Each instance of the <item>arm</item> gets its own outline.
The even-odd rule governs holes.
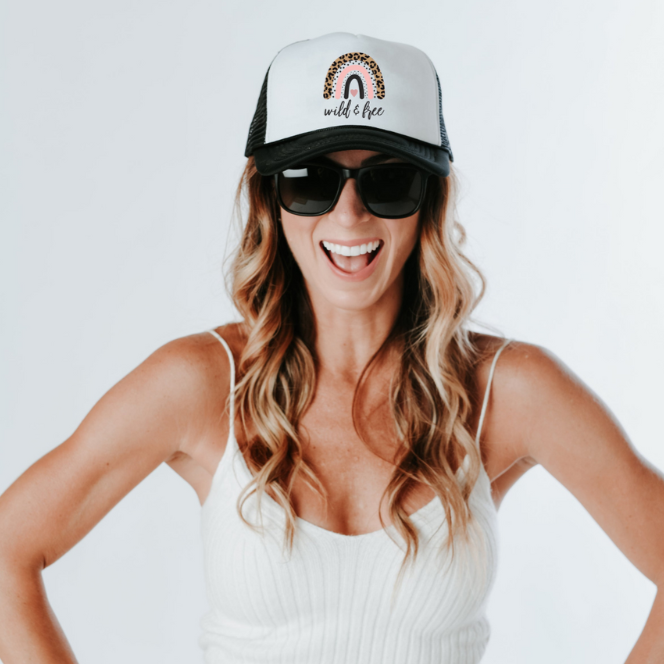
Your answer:
[[[0,498],[0,659],[6,664],[18,664],[24,662],[70,664],[77,661],[49,605],[42,581],[42,570],[52,564],[81,539],[130,491],[164,461],[194,446],[208,434],[207,427],[219,419],[210,416],[215,410],[215,400],[225,381],[219,375],[219,363],[210,363],[206,355],[213,339],[208,335],[194,335],[165,345],[107,392],[93,408],[70,438],[40,459],[18,478]]]
[[[658,587],[658,592],[645,627],[626,664],[647,664],[664,661],[664,516],[664,476],[636,451],[617,421],[600,399],[553,354],[537,346],[516,343],[506,349],[496,369],[494,380],[494,404],[486,432],[488,444],[511,443],[519,450],[515,457],[531,465],[540,464],[557,479],[575,496],[618,547],[639,570]]]

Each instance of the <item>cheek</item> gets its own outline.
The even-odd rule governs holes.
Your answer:
[[[307,260],[311,260],[311,251],[313,227],[309,218],[292,215],[282,210],[282,215],[281,224],[284,235],[295,260],[303,271],[306,269]]]
[[[409,218],[405,220],[394,220],[402,222],[399,226],[395,226],[392,235],[396,249],[395,254],[395,258],[399,265],[403,265],[412,252],[417,242],[419,235],[419,225],[417,216],[413,219]]]

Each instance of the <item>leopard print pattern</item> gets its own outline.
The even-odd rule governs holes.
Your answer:
[[[377,99],[384,99],[385,95],[385,86],[382,73],[376,62],[369,56],[363,53],[357,52],[345,54],[336,59],[329,68],[325,80],[323,95],[325,99],[330,99],[333,95],[333,85],[336,74],[341,67],[354,60],[365,64],[368,66],[375,84]]]

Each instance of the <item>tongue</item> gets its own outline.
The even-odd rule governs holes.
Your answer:
[[[340,269],[349,273],[355,273],[362,269],[368,265],[369,253],[367,253],[357,256],[345,256],[331,252],[328,253],[333,263]]]

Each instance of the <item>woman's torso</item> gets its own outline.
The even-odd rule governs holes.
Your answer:
[[[490,632],[484,609],[496,575],[498,544],[496,514],[489,478],[483,466],[470,495],[470,542],[457,541],[453,558],[443,550],[448,531],[443,506],[438,498],[414,491],[407,510],[418,532],[419,548],[415,561],[396,588],[405,550],[393,526],[382,529],[375,507],[372,513],[366,508],[376,487],[381,492],[389,478],[391,464],[375,455],[390,459],[390,431],[383,401],[376,386],[371,387],[369,409],[358,418],[376,453],[359,454],[362,441],[346,440],[353,425],[343,414],[349,406],[342,387],[323,383],[312,406],[315,417],[303,422],[313,454],[308,455],[332,497],[332,518],[321,525],[306,518],[303,508],[314,501],[300,490],[295,506],[298,517],[293,549],[289,553],[284,546],[285,511],[267,495],[259,511],[253,495],[242,508],[246,519],[262,527],[261,533],[249,528],[236,512],[239,496],[252,477],[232,426],[228,432],[226,446],[215,471],[202,508],[202,530],[207,592],[210,608],[202,622],[203,632],[199,641],[208,663],[338,664],[361,661],[370,664],[478,664],[485,650]],[[455,470],[460,482],[465,482],[469,456]],[[234,355],[224,339],[217,337],[229,355]]]
[[[304,451],[305,458],[316,470],[328,493],[329,508],[326,514],[322,500],[302,482],[295,482],[292,492],[294,508],[298,517],[327,530],[345,534],[361,534],[381,529],[378,507],[393,470],[389,460],[397,445],[385,430],[390,419],[387,401],[379,394],[374,396],[374,404],[368,407],[371,429],[361,432],[373,449],[367,449],[355,430],[350,413],[352,395],[346,389],[319,389],[314,402],[303,420],[309,442]],[[209,421],[199,429],[205,433],[189,443],[167,463],[189,483],[196,492],[200,503],[204,503],[228,441],[229,421],[223,413],[230,386],[228,358],[220,343],[209,334],[204,333],[206,354],[220,379],[213,385],[209,399],[216,406],[209,409]],[[486,474],[490,480],[494,505],[498,508],[507,491],[531,466],[525,458],[521,458],[519,447],[502,432],[493,406],[500,392],[499,382],[495,377],[482,431],[480,448]],[[468,386],[473,407],[469,429],[475,435],[494,353],[500,346],[500,339],[486,335],[476,335],[474,340],[487,357],[477,365],[475,375],[469,377]],[[216,329],[228,345],[237,363],[246,340],[240,324],[230,324]],[[421,485],[412,490],[406,500],[406,513],[412,514],[431,502],[435,495],[429,487]],[[236,426],[235,431],[238,447],[244,449],[241,428]],[[384,503],[382,513],[384,523],[390,523]],[[449,459],[453,469],[457,469],[458,460]],[[503,364],[509,362],[503,353]],[[500,374],[500,364],[495,373]]]

